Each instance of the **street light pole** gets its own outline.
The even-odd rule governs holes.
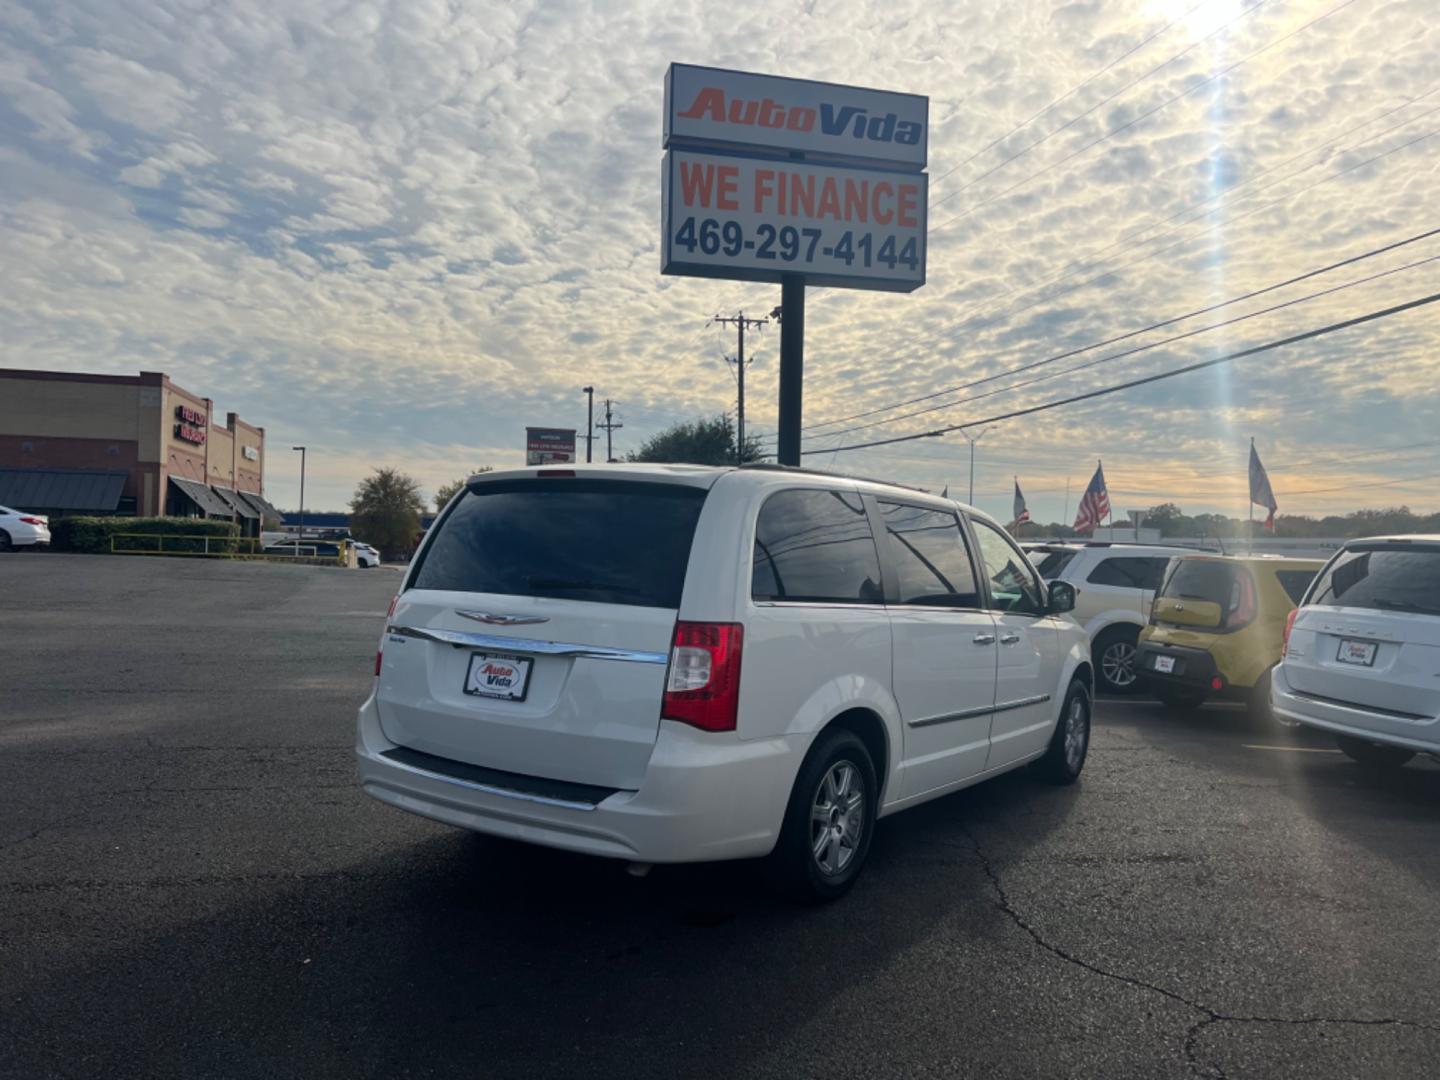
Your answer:
[[[593,402],[594,386],[587,386],[581,389],[587,394],[587,450],[586,463],[592,463],[593,433],[594,424],[593,419]]]
[[[980,433],[972,437],[968,431],[961,432],[970,444],[969,491],[967,502],[970,506],[974,506],[974,478],[975,444],[983,437],[984,431],[983,428]]]
[[[304,518],[305,509],[304,502],[305,468],[306,460],[306,446],[292,446],[292,451],[299,451],[301,455],[299,510],[299,533],[303,538]]]

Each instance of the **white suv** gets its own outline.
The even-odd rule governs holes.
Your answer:
[[[1137,689],[1135,662],[1138,634],[1148,622],[1151,605],[1171,557],[1186,552],[1183,548],[1107,542],[1029,544],[1029,552],[1043,578],[1068,582],[1076,589],[1075,617],[1091,640],[1097,686],[1112,693],[1130,693]]]
[[[1283,659],[1272,675],[1271,692],[1275,715],[1334,734],[1341,749],[1360,763],[1377,766],[1401,766],[1418,752],[1440,754],[1440,535],[1387,537],[1350,541],[1321,570],[1287,624]]]
[[[449,504],[420,547],[388,616],[372,694],[359,710],[357,751],[362,788],[383,802],[448,823],[522,841],[649,864],[770,856],[772,870],[792,895],[827,900],[847,890],[865,861],[876,819],[1034,761],[1055,782],[1074,781],[1086,760],[1092,695],[1088,643],[1067,616],[1074,592],[1065,584],[1046,588],[1011,539],[987,516],[947,500],[901,487],[794,469],[599,465],[517,470],[476,475]]]

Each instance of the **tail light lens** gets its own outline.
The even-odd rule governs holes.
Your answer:
[[[381,644],[376,653],[374,674],[377,679],[380,676],[383,658],[383,645],[385,634],[388,630],[388,621],[393,615],[398,602],[398,593],[392,599],[388,607],[386,616],[387,626],[382,632]]]
[[[1291,610],[1286,621],[1282,641],[1282,649],[1281,654],[1282,658],[1288,654],[1288,645],[1293,627],[1299,612],[1298,607]]]
[[[37,526],[42,526],[46,524],[46,519],[36,517],[22,516],[19,521],[26,524]]]
[[[1233,588],[1231,610],[1224,623],[1225,629],[1230,630],[1240,629],[1252,622],[1257,613],[1257,605],[1254,581],[1249,572],[1241,568],[1236,568],[1236,576]]]
[[[706,731],[718,732],[736,730],[743,635],[743,626],[733,623],[706,623],[679,621],[675,626],[667,685],[662,704],[662,718],[680,721]]]

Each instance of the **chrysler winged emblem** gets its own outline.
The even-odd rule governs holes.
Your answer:
[[[537,624],[550,621],[544,616],[488,613],[476,611],[456,610],[456,614],[469,619],[488,624],[508,626]]]

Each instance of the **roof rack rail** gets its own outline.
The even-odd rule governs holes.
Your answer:
[[[739,470],[784,472],[802,475],[814,475],[872,483],[901,488],[919,493],[941,497],[935,493],[916,486],[895,481],[805,466],[791,466],[768,462],[752,462],[737,466]]]

